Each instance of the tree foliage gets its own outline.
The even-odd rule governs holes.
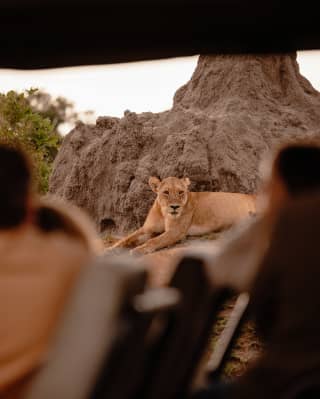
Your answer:
[[[45,193],[48,189],[48,180],[52,168],[52,164],[57,152],[62,139],[57,130],[59,124],[63,118],[63,113],[55,113],[55,107],[49,107],[40,111],[32,104],[32,100],[36,95],[36,90],[31,90],[24,93],[19,93],[12,91],[5,94],[0,94],[0,140],[7,144],[20,147],[28,152],[34,164],[36,177],[38,188],[41,193]]]
[[[59,135],[59,129],[63,124],[67,123],[71,126],[77,123],[80,119],[83,116],[74,110],[74,104],[66,98],[60,96],[55,98],[48,93],[44,91],[36,89],[31,89],[27,92],[26,99],[33,110],[51,121],[54,131]]]
[[[88,111],[80,114],[75,111],[73,103],[63,97],[53,97],[48,93],[44,91],[36,89],[31,89],[21,93],[11,91],[5,94],[0,94],[0,141],[14,146],[18,146],[25,150],[29,155],[34,164],[35,174],[39,192],[44,194],[48,189],[48,184],[53,162],[63,138],[60,133],[60,129],[65,123],[70,130],[81,119],[86,119],[92,117],[93,111]]]

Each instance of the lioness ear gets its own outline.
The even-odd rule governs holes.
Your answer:
[[[191,183],[190,179],[187,177],[183,178],[182,179],[183,182],[186,186],[187,188]]]
[[[158,191],[159,186],[161,182],[157,177],[152,176],[152,177],[149,178],[149,185],[154,192],[157,193]]]

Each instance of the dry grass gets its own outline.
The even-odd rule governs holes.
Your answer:
[[[226,377],[234,377],[242,375],[250,364],[254,361],[261,352],[261,344],[257,337],[255,330],[255,327],[252,321],[247,321],[243,326],[240,332],[239,338],[236,343],[231,353],[230,358],[225,367],[223,374]],[[214,326],[212,336],[209,352],[214,351],[215,346],[224,328],[235,303],[235,298],[226,303],[223,309],[218,315],[217,320]]]

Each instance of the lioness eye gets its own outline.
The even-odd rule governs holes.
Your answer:
[[[179,195],[182,195],[184,192],[185,191],[179,191]]]
[[[165,196],[166,195],[169,195],[169,191],[164,191]]]

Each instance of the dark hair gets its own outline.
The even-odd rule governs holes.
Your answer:
[[[51,197],[51,200],[45,199],[41,201],[42,203],[34,210],[33,221],[34,225],[43,233],[47,233],[47,234],[60,232],[81,242],[90,250],[94,250],[93,245],[93,241],[91,241],[90,224],[86,222],[85,218],[81,213],[77,213],[77,209],[70,207],[70,204],[59,203],[55,198],[54,202]],[[94,231],[92,236],[94,238]]]
[[[280,151],[275,160],[275,167],[279,175],[283,180],[290,195],[297,195],[309,192],[320,191],[320,148],[318,145],[302,144],[298,144],[285,147]]]
[[[31,179],[31,170],[29,162],[27,158],[21,150],[0,144],[0,229],[14,227],[20,224],[25,219],[27,211],[27,201],[30,189]]]
[[[68,212],[63,212],[60,208],[60,210],[49,205],[45,205],[41,204],[35,211],[34,220],[35,225],[43,232],[51,233],[50,232],[62,231],[70,235],[81,239],[82,235],[79,231],[79,228],[72,218],[70,217]]]

